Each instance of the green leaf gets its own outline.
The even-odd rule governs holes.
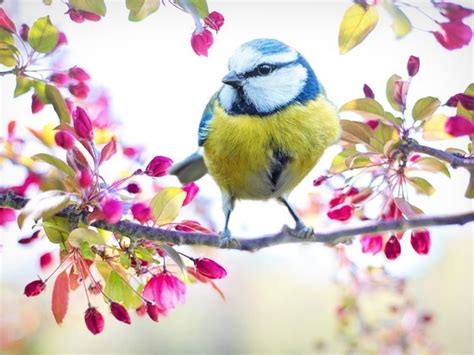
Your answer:
[[[41,218],[46,219],[53,216],[64,209],[70,202],[70,197],[65,192],[56,190],[48,190],[50,191],[43,192],[33,196],[23,208],[18,216],[17,222],[21,229],[26,219],[35,221]]]
[[[348,166],[346,164],[347,158],[359,155],[360,153],[354,150],[344,150],[338,154],[334,157],[329,171],[332,173],[340,173],[345,171],[348,170]]]
[[[403,109],[400,104],[397,103],[394,99],[394,94],[395,82],[400,80],[402,79],[399,75],[395,74],[393,74],[388,80],[386,86],[386,96],[388,101],[394,110],[399,111],[397,112],[402,112]]]
[[[52,0],[42,0],[43,4],[49,6],[52,4]]]
[[[16,74],[16,85],[14,93],[15,98],[26,93],[30,90],[33,85],[33,81],[30,79],[22,75],[18,74],[17,76]]]
[[[425,179],[420,177],[407,177],[407,182],[415,188],[418,192],[426,195],[431,196],[435,191],[434,187]]]
[[[341,54],[344,54],[362,42],[375,27],[378,21],[378,13],[375,6],[367,6],[365,7],[359,4],[354,4],[346,10],[339,28],[339,49]]]
[[[169,223],[173,221],[178,215],[182,206],[182,204],[187,194],[180,188],[172,187],[167,187],[162,190],[151,200],[150,204],[151,210],[152,208],[153,219],[156,224],[161,225]]]
[[[394,116],[391,112],[385,111],[384,116],[385,114],[385,118],[384,120],[393,124],[398,127],[399,127],[402,125],[403,121],[403,119],[399,117]]]
[[[430,118],[439,107],[441,103],[439,99],[429,96],[430,97],[425,97],[418,100],[415,104],[412,110],[412,116],[415,121],[421,120],[425,120]]]
[[[369,119],[384,119],[385,115],[385,112],[381,104],[375,100],[370,98],[363,98],[359,99],[353,100],[344,104],[339,110],[339,112],[344,112],[348,111],[357,113],[363,117]]]
[[[28,41],[32,48],[41,53],[48,53],[52,51],[56,46],[58,41],[59,36],[59,32],[57,28],[51,23],[49,16],[48,16],[37,19],[34,23],[29,31],[28,36]]]
[[[151,14],[157,11],[160,5],[160,0],[127,0],[127,7],[130,11],[128,19],[135,22],[143,20]],[[129,6],[129,1],[130,3],[130,9]]]
[[[33,81],[33,85],[35,92],[35,93],[38,97],[44,104],[48,104],[50,103],[46,95],[46,85],[48,85],[44,82],[39,80],[35,80]]]
[[[384,0],[383,5],[386,10],[393,19],[392,29],[395,34],[397,39],[402,38],[412,31],[412,26],[410,21],[403,11],[401,11],[399,7],[395,6],[391,1]]]
[[[140,246],[135,249],[135,256],[140,259],[144,261],[150,262],[154,262],[155,261],[153,255],[153,253],[149,250],[143,247]]]
[[[129,254],[124,252],[124,253],[121,254],[120,257],[119,261],[122,266],[126,269],[130,268],[131,264],[131,260]]]
[[[207,2],[206,0],[189,0],[189,2],[193,7],[196,11],[198,15],[201,19],[203,19],[207,17],[209,13]]]
[[[41,161],[46,163],[52,166],[57,168],[59,170],[72,177],[75,177],[75,173],[73,169],[63,161],[60,159],[48,154],[44,153],[40,153],[35,155],[31,157],[34,161]]]
[[[54,216],[43,220],[43,228],[50,242],[55,244],[59,244],[65,242],[68,238],[70,231],[70,226],[69,222],[66,218]]]
[[[353,169],[365,167],[371,164],[371,161],[369,157],[364,155],[363,153],[359,153],[361,154],[349,157],[345,160],[345,164],[348,168],[349,169]]]
[[[365,123],[361,122],[346,120],[339,120],[342,128],[342,134],[341,139],[344,141],[355,144],[364,143],[368,145],[370,143],[370,139],[373,135],[373,131]]]
[[[422,170],[430,172],[437,173],[439,172],[442,173],[448,177],[451,177],[449,170],[446,165],[447,164],[443,162],[438,159],[431,157],[423,157],[419,159],[418,159],[414,165],[416,167]]]
[[[91,249],[90,243],[88,241],[84,240],[80,243],[80,252],[83,258],[90,260],[95,260],[95,255]]]
[[[14,45],[14,39],[12,33],[9,32],[1,28],[0,29],[0,43],[11,44],[9,45]]]
[[[102,235],[101,235],[96,231],[92,229],[88,228],[80,227],[72,230],[69,236],[68,241],[71,245],[77,248],[80,248],[82,243],[85,241],[90,245],[102,245],[106,243],[107,239]]]
[[[468,185],[466,189],[465,196],[466,198],[473,199],[474,197],[474,169],[470,169],[469,171],[470,177]]]
[[[168,245],[164,244],[160,246],[160,247],[165,250],[167,254],[178,266],[183,274],[187,273],[186,272],[186,266],[183,261],[181,256],[176,252],[174,248]]]
[[[78,10],[81,10],[93,13],[100,16],[105,16],[106,14],[106,6],[104,0],[70,0],[69,3],[72,7]]]
[[[126,308],[138,308],[141,304],[141,298],[134,292],[129,284],[115,271],[111,271],[107,279],[105,288],[104,293],[114,301],[122,304]]]
[[[64,99],[57,88],[51,85],[46,85],[45,89],[45,93],[48,100],[52,105],[59,118],[61,123],[70,123],[71,119],[70,118],[70,113],[68,109]]]

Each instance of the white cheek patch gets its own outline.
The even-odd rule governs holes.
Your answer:
[[[227,85],[224,85],[219,94],[219,100],[222,107],[227,111],[231,111],[232,107],[233,104],[236,99],[237,94],[235,89]]]
[[[243,89],[249,101],[254,105],[258,112],[265,113],[272,112],[288,104],[300,94],[306,84],[307,76],[307,70],[301,64],[291,65],[276,70],[268,76],[260,76],[248,78],[246,83]]]

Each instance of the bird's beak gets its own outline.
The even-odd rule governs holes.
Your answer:
[[[238,75],[235,71],[232,70],[226,75],[222,78],[222,82],[235,88],[238,88],[242,86],[243,81]]]

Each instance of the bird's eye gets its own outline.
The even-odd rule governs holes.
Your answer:
[[[257,71],[259,75],[266,75],[270,74],[273,70],[273,67],[271,65],[267,64],[262,64],[257,67]]]

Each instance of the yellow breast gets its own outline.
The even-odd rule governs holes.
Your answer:
[[[244,115],[228,115],[221,107],[217,101],[214,108],[214,116],[209,125],[208,137],[204,145],[204,156],[209,172],[223,191],[229,193],[236,198],[249,199],[265,199],[286,195],[307,175],[317,162],[326,148],[337,140],[340,134],[340,127],[337,112],[333,105],[320,95],[317,99],[308,102],[304,105],[292,105],[281,111],[265,117]],[[284,152],[289,158],[276,184],[270,179],[275,149]]]

